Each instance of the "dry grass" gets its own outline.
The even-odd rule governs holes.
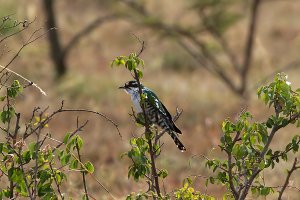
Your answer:
[[[103,26],[86,38],[72,51],[68,60],[69,74],[60,81],[53,80],[53,67],[48,55],[48,47],[46,39],[42,39],[26,49],[12,67],[16,71],[36,82],[47,91],[48,96],[44,97],[32,88],[18,103],[19,111],[24,112],[28,118],[33,107],[50,105],[50,109],[56,109],[63,98],[67,107],[92,109],[104,113],[118,123],[124,140],[121,140],[113,126],[101,119],[88,115],[80,115],[81,120],[90,119],[89,123],[82,135],[85,142],[84,153],[84,159],[91,160],[96,168],[95,175],[115,196],[121,199],[132,191],[144,190],[145,185],[136,183],[127,179],[127,167],[130,163],[125,159],[120,159],[120,155],[129,148],[128,141],[132,134],[138,134],[142,131],[136,127],[128,115],[131,110],[131,104],[129,96],[116,88],[132,77],[124,70],[113,69],[109,68],[109,62],[116,56],[138,50],[139,44],[131,35],[132,31],[148,42],[147,48],[142,56],[146,63],[144,84],[156,91],[170,111],[174,113],[177,106],[185,111],[177,123],[183,133],[181,139],[188,149],[186,153],[179,153],[176,147],[168,136],[163,137],[164,146],[163,153],[159,161],[159,166],[168,169],[170,174],[165,182],[166,191],[170,192],[175,188],[180,186],[183,178],[196,174],[207,175],[202,158],[191,156],[203,154],[210,156],[219,156],[219,152],[210,152],[212,148],[217,146],[220,135],[220,122],[227,117],[234,118],[244,106],[244,102],[234,95],[217,79],[201,69],[194,67],[196,63],[177,46],[167,39],[162,40],[155,37],[151,31],[133,27],[128,23],[118,21]],[[256,120],[263,120],[270,111],[261,103],[257,100],[255,93],[257,81],[293,60],[299,58],[300,38],[300,28],[299,24],[300,10],[300,2],[292,1],[275,1],[271,3],[265,3],[261,10],[257,37],[255,42],[256,46],[254,54],[255,60],[249,81],[249,85],[252,89],[247,109],[253,112]],[[76,1],[58,1],[56,6],[60,31],[63,43],[67,43],[70,37],[96,16],[101,6],[91,1],[87,3]],[[36,27],[42,26],[44,20],[40,2],[36,0],[31,2],[25,1],[10,3],[0,0],[1,8],[1,14],[17,13],[16,17],[30,16],[38,16]],[[64,134],[75,127],[77,114],[73,116],[69,115],[62,115],[51,124],[49,130],[57,139],[62,138]],[[193,66],[193,72],[183,71],[175,71],[164,68],[166,53],[175,57],[180,53],[180,58],[187,60],[189,66]],[[281,163],[275,170],[266,172],[265,176],[269,181],[270,185],[281,185],[284,175],[283,171],[291,165],[292,159],[285,163]],[[245,32],[246,19],[239,23],[233,31],[228,33],[233,46],[239,46]],[[99,199],[110,199],[108,194],[89,178],[89,188],[92,194]],[[280,133],[276,138],[274,145],[278,148],[288,141],[296,131],[291,130]],[[78,181],[78,177],[70,173],[71,177],[68,181],[68,191],[76,197],[78,190],[82,188]],[[287,72],[294,87],[300,87],[299,69]],[[208,192],[219,197],[225,189],[209,187]],[[27,33],[10,44],[10,48],[15,49],[21,44]],[[287,193],[288,199],[296,199],[300,194],[290,189]],[[197,179],[196,186],[205,191],[202,179]],[[298,174],[292,177],[293,184],[299,186]],[[177,13],[183,8],[175,7],[184,3],[177,4],[171,3]],[[178,19],[168,12],[168,20]],[[159,1],[149,6],[158,9]],[[180,62],[174,58],[173,63]],[[1,58],[1,64],[6,61]]]

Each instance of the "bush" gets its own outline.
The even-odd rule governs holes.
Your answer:
[[[297,153],[299,151],[300,135],[295,135],[283,150],[274,150],[271,146],[274,136],[281,129],[286,127],[287,125],[294,124],[299,128],[300,124],[299,116],[300,114],[300,88],[294,91],[287,80],[287,76],[283,74],[278,74],[273,82],[258,89],[258,95],[269,107],[273,107],[275,113],[263,122],[252,122],[253,118],[251,113],[245,111],[241,112],[239,118],[233,122],[227,119],[222,124],[223,135],[220,141],[220,150],[225,154],[226,160],[216,158],[212,159],[207,158],[206,167],[212,170],[214,175],[208,177],[206,181],[206,186],[209,184],[220,184],[226,187],[227,191],[224,195],[224,199],[246,199],[251,191],[252,195],[257,196],[267,196],[275,191],[275,187],[267,186],[261,176],[264,171],[269,168],[273,169],[278,162],[283,161],[287,161],[289,152]],[[145,132],[141,136],[132,138],[130,141],[131,149],[123,155],[128,157],[132,162],[129,168],[128,177],[132,177],[137,181],[145,180],[149,187],[147,191],[136,194],[134,193],[128,195],[127,199],[171,199],[172,196],[176,199],[216,199],[193,189],[192,179],[188,178],[183,182],[183,187],[175,190],[173,194],[168,193],[164,194],[161,193],[160,183],[168,174],[167,169],[159,169],[156,165],[156,159],[163,154],[159,140],[163,131],[159,133],[155,128],[153,129],[146,121],[145,111],[142,119],[133,112],[134,117],[137,123],[145,127]],[[113,61],[112,65],[123,66],[128,69],[139,84],[143,74],[139,66],[143,66],[144,62],[139,58],[139,54],[134,53],[127,56],[122,56],[118,57]],[[289,180],[293,172],[300,168],[297,158],[295,156],[293,164],[278,192],[280,200],[284,192],[288,186]],[[143,93],[140,89],[140,97],[143,103]]]

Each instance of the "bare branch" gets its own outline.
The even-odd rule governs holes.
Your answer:
[[[282,198],[282,196],[287,187],[289,183],[290,178],[293,172],[299,168],[299,167],[296,166],[298,162],[297,158],[294,158],[294,161],[292,166],[290,170],[288,170],[288,174],[285,180],[284,184],[279,193],[279,195],[278,200],[281,200]]]
[[[22,32],[28,28],[31,24],[35,22],[36,18],[33,21],[29,22],[26,20],[25,20],[21,22],[19,22],[15,24],[11,27],[6,28],[8,29],[10,28],[17,27],[18,25],[22,25],[23,28],[11,34],[4,37],[0,40],[0,43],[9,38],[17,34]]]
[[[244,60],[242,65],[241,74],[241,82],[242,80],[240,91],[242,93],[244,93],[246,89],[247,79],[248,72],[250,68],[252,56],[253,49],[254,43],[254,39],[256,30],[256,26],[257,22],[258,14],[259,7],[261,3],[261,0],[254,0],[252,5],[250,22],[249,25],[248,30],[248,34],[245,49],[244,56]]]
[[[6,67],[3,67],[1,64],[0,67],[1,68],[4,70],[6,70],[10,72],[11,73],[12,73],[17,76],[24,80],[29,84],[26,86],[24,86],[24,88],[28,87],[30,85],[31,85],[38,89],[42,94],[46,96],[46,92],[42,89],[35,83],[31,81],[23,76],[12,70]]]
[[[39,39],[46,35],[49,31],[53,30],[54,29],[50,29],[37,36],[34,36],[39,32],[41,32],[39,31],[43,29],[41,28],[36,30],[30,35],[30,37],[28,39],[21,47],[18,51],[9,62],[0,72],[1,73],[8,68],[9,65],[18,57],[20,53],[25,47]]]
[[[58,110],[57,110],[52,113],[52,114],[48,116],[35,127],[31,132],[32,133],[27,133],[27,128],[23,136],[24,139],[28,137],[30,135],[35,132],[42,127],[43,127],[47,124],[52,120],[54,116],[60,113],[67,112],[77,112],[92,113],[104,118],[105,119],[109,122],[114,125],[114,126],[117,130],[120,137],[121,139],[122,137],[117,124],[112,120],[105,115],[99,112],[94,111],[86,109],[65,109],[63,108],[64,104],[63,100],[61,106]],[[37,108],[33,113],[31,120],[33,119],[34,115],[37,110]],[[41,114],[43,112],[42,110]]]
[[[79,41],[85,36],[89,34],[101,25],[106,22],[107,22],[111,21],[120,17],[119,15],[113,14],[112,15],[102,16],[97,18],[89,24],[76,34],[73,37],[68,43],[65,47],[62,52],[62,57],[63,59],[68,56],[68,55],[70,51],[74,46],[78,44]]]

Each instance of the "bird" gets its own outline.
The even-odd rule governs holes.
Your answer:
[[[142,84],[140,84],[141,90],[144,97],[144,101],[142,101],[144,105],[145,110],[145,114],[150,124],[154,124],[158,126],[167,132],[171,137],[175,143],[178,149],[183,152],[187,150],[178,137],[180,133],[182,134],[181,130],[176,126],[168,110],[153,91]],[[137,114],[143,113],[143,108],[142,110],[141,104],[139,88],[139,84],[136,80],[132,80],[125,83],[124,86],[119,87],[119,89],[124,89],[126,93],[130,95]]]

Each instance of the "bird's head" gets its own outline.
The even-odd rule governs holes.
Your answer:
[[[125,85],[118,88],[120,89],[124,89],[127,93],[132,95],[133,94],[138,94],[139,90],[139,86],[137,81],[133,80],[134,81],[129,81],[124,84]],[[143,88],[143,86],[141,83],[141,87]]]

